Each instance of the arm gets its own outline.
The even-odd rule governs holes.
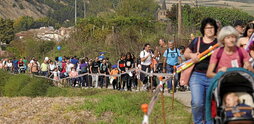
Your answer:
[[[244,68],[254,73],[254,70],[251,66],[251,65],[249,61],[245,61],[244,64],[243,68]]]
[[[216,74],[216,72],[215,74],[213,70],[215,69],[216,64],[209,64],[208,69],[206,75],[207,77],[211,78],[215,76]]]
[[[195,63],[199,62],[198,54],[197,53],[193,53],[191,49],[189,48],[187,48],[184,53],[184,57],[187,59],[193,59],[191,60]]]
[[[179,56],[178,58],[179,64],[182,63],[182,58]]]
[[[162,58],[164,59],[163,62],[163,73],[166,73],[166,59],[167,61],[166,57]]]
[[[145,57],[141,58],[141,61],[144,62],[150,55],[150,54]]]
[[[89,67],[91,68],[89,68],[91,73],[93,73],[92,70],[92,66]]]

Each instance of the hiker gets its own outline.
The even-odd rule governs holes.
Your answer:
[[[17,74],[19,69],[18,64],[18,60],[16,60],[15,56],[12,61],[13,69],[13,73],[16,74]]]
[[[98,57],[96,57],[94,61],[93,61],[91,66],[90,67],[91,73],[94,74],[98,74],[99,72],[100,62]],[[92,83],[95,88],[99,87],[98,86],[98,75],[92,75]]]
[[[80,64],[79,67],[80,71],[79,74],[83,74],[88,73],[88,63],[84,60],[86,59],[82,59]],[[88,86],[88,77],[89,76],[85,75],[81,77],[80,78],[80,79],[82,86]]]
[[[245,28],[244,24],[245,25],[243,21],[239,20],[236,20],[233,25],[235,29],[236,29],[240,36],[238,37],[242,37],[244,32],[244,26]]]
[[[251,49],[249,49],[250,51],[249,52],[250,56],[250,60],[249,60],[251,64],[252,68],[254,68],[254,43],[252,43],[249,48]]]
[[[18,61],[18,68],[19,68],[18,72],[21,73],[25,73],[25,65],[22,58]]]
[[[36,59],[34,59],[32,64],[31,65],[31,73],[34,75],[39,75],[39,65]]]
[[[236,67],[242,67],[251,71],[253,69],[252,68],[249,62],[250,57],[247,52],[247,51],[242,48],[237,47],[236,44],[239,34],[232,26],[227,26],[222,28],[221,32],[219,32],[218,37],[218,41],[222,47],[214,51],[214,52],[211,57],[210,62],[207,73],[207,76],[211,78],[215,76],[217,74],[214,72],[218,72],[221,71],[226,72],[227,68]]]
[[[44,76],[48,77],[49,71],[49,66],[46,60],[44,60],[44,61],[41,65],[40,67],[41,71],[41,75]]]
[[[130,70],[134,68],[134,61],[130,52],[129,51],[126,55],[126,59],[125,66],[126,71]],[[127,90],[130,91],[131,91],[132,84],[133,80],[133,72],[129,72],[126,76],[127,86]],[[123,87],[124,89],[124,86]]]
[[[156,47],[155,52],[154,54],[158,61],[158,63],[157,67],[156,72],[161,73],[162,73],[163,69],[163,61],[164,63],[163,55],[165,51],[168,47],[167,44],[166,44],[164,39],[160,39],[159,41],[159,45],[160,46]]]
[[[106,64],[106,59],[103,59],[101,64],[100,65],[99,70],[99,74],[104,74],[108,73],[109,75],[109,72],[110,74],[109,69]],[[100,87],[103,88],[104,83],[106,83],[106,87],[107,89],[108,85],[106,81],[106,77],[104,75],[100,75],[99,77]]]
[[[118,84],[117,86],[118,81],[118,77],[117,76],[113,76],[113,79],[112,83],[114,91],[116,89],[118,89]],[[117,65],[113,65],[112,68],[111,73],[110,71],[110,75],[117,75],[119,72],[118,68],[117,70]]]
[[[198,54],[203,52],[209,48],[217,43],[216,35],[218,30],[218,28],[215,20],[211,18],[205,18],[201,23],[200,31],[203,37],[197,38],[194,39],[185,50],[184,57],[187,59],[192,59],[195,64],[193,71],[190,78],[189,83],[191,91],[192,99],[191,105],[192,107],[193,119],[195,124],[203,124],[203,121],[205,121],[205,114],[204,116],[205,110],[205,99],[207,90],[211,79],[206,76],[206,72],[208,68],[210,57],[208,57],[205,59],[201,61],[199,61]],[[205,124],[210,124],[211,122],[206,120]],[[200,44],[197,43],[201,42],[200,43]]]
[[[71,71],[68,73],[70,74],[68,74],[71,79],[71,86],[76,87],[78,86],[77,81],[78,83],[79,79],[77,76],[78,76],[78,73],[74,67],[71,67]]]
[[[164,73],[168,73],[173,74],[174,70],[174,66],[175,66],[180,63],[182,62],[180,54],[180,50],[177,48],[175,48],[175,45],[173,40],[169,41],[168,42],[168,49],[166,50],[165,51],[163,55],[164,59],[163,66],[163,71]],[[168,91],[170,93],[172,93],[176,91],[177,81],[178,76],[176,74],[175,76],[174,85],[174,89],[173,91],[172,82],[172,78],[167,81]]]
[[[58,81],[60,78],[60,70],[59,72],[58,68],[54,68],[53,73],[52,71],[53,79],[53,80]]]
[[[118,60],[117,65],[119,72],[120,73],[122,73],[126,72],[126,67],[125,69],[126,65],[125,66],[126,62],[126,55],[122,53],[121,56],[122,57]],[[122,74],[121,77],[121,78],[118,84],[118,90],[124,90],[125,85],[126,81],[126,78],[127,74]]]
[[[148,43],[144,45],[144,49],[140,52],[141,64],[141,70],[147,72],[145,73],[149,73],[151,70],[150,66],[152,63],[152,58],[155,56],[151,53],[150,44],[149,45]],[[144,84],[145,84],[144,88],[148,86],[148,77],[146,76],[147,75],[141,72],[140,75],[140,79],[143,83]]]
[[[243,34],[243,37],[240,38],[237,43],[237,46],[240,47],[246,48],[250,38],[252,35],[254,31],[254,23],[251,23],[247,24],[247,25]]]

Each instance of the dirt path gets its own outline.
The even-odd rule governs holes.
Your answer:
[[[26,97],[20,97],[12,98],[4,97],[0,97],[0,124],[49,124],[47,123],[56,124],[78,123],[95,123],[96,117],[91,114],[90,112],[86,111],[74,111],[67,108],[71,108],[71,107],[81,103],[84,102],[85,98],[79,97],[57,97],[53,98],[41,97],[32,98]]]

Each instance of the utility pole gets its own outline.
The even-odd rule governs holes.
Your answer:
[[[181,33],[182,21],[181,6],[181,0],[178,0],[178,43],[182,42],[181,41],[181,37],[180,39],[181,36]]]
[[[84,0],[84,18],[86,18],[86,1]]]
[[[77,0],[75,0],[75,26],[77,22]]]

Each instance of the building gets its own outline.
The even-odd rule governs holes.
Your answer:
[[[168,21],[168,19],[166,15],[167,15],[167,9],[166,2],[167,1],[163,0],[161,2],[161,9],[160,7],[157,11],[156,20],[159,21]]]

